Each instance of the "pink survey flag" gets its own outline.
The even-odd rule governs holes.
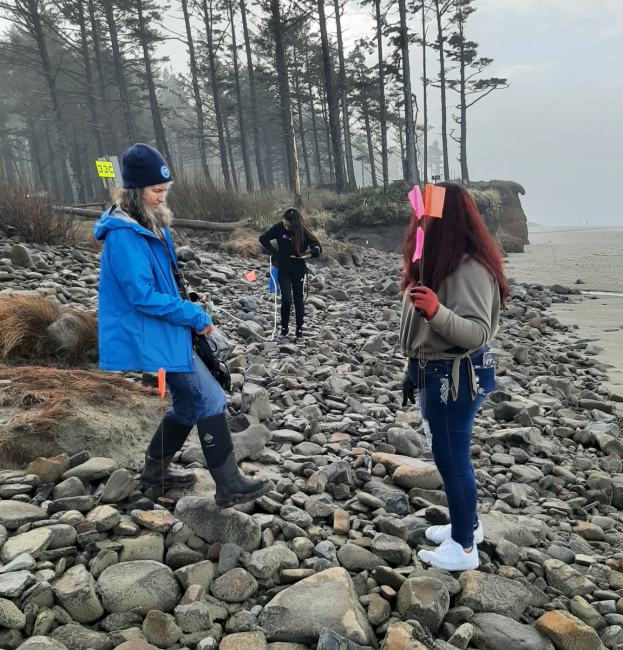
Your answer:
[[[412,260],[413,263],[422,257],[424,238],[424,232],[421,227],[418,227],[416,237],[416,248]]]
[[[418,185],[415,185],[412,191],[408,195],[409,200],[413,208],[418,219],[419,219],[425,214],[424,209],[424,204],[422,196],[421,191]]]

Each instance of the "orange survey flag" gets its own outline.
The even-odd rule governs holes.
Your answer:
[[[162,367],[158,371],[158,391],[159,393],[161,398],[164,398],[165,392],[165,371]]]
[[[248,282],[251,282],[256,281],[256,274],[255,270],[246,274],[245,277]]]
[[[430,217],[442,218],[446,190],[445,187],[441,187],[429,184],[425,185],[424,214]]]

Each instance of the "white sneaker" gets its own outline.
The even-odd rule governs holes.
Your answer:
[[[443,526],[439,525],[430,527],[425,531],[425,538],[436,544],[441,544],[451,538],[451,524]],[[479,544],[483,542],[484,538],[484,532],[482,522],[479,521],[477,527],[474,531],[474,543]]]
[[[466,553],[461,546],[452,539],[448,539],[441,544],[441,546],[433,551],[420,550],[417,555],[421,561],[434,567],[446,570],[451,572],[458,571],[474,570],[478,568],[479,564],[479,559],[476,545],[473,545],[471,553]]]

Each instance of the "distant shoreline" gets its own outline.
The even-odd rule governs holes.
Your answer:
[[[529,232],[531,229],[536,232],[543,233],[572,232],[591,232],[608,230],[609,231],[623,231],[623,225],[619,226],[546,226],[528,223],[529,228]]]

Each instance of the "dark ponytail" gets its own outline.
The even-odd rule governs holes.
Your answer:
[[[320,245],[320,240],[309,228],[306,224],[300,212],[297,208],[290,208],[284,213],[283,218],[291,224],[292,232],[292,242],[296,255],[300,256],[305,249],[307,241],[308,240]]]

